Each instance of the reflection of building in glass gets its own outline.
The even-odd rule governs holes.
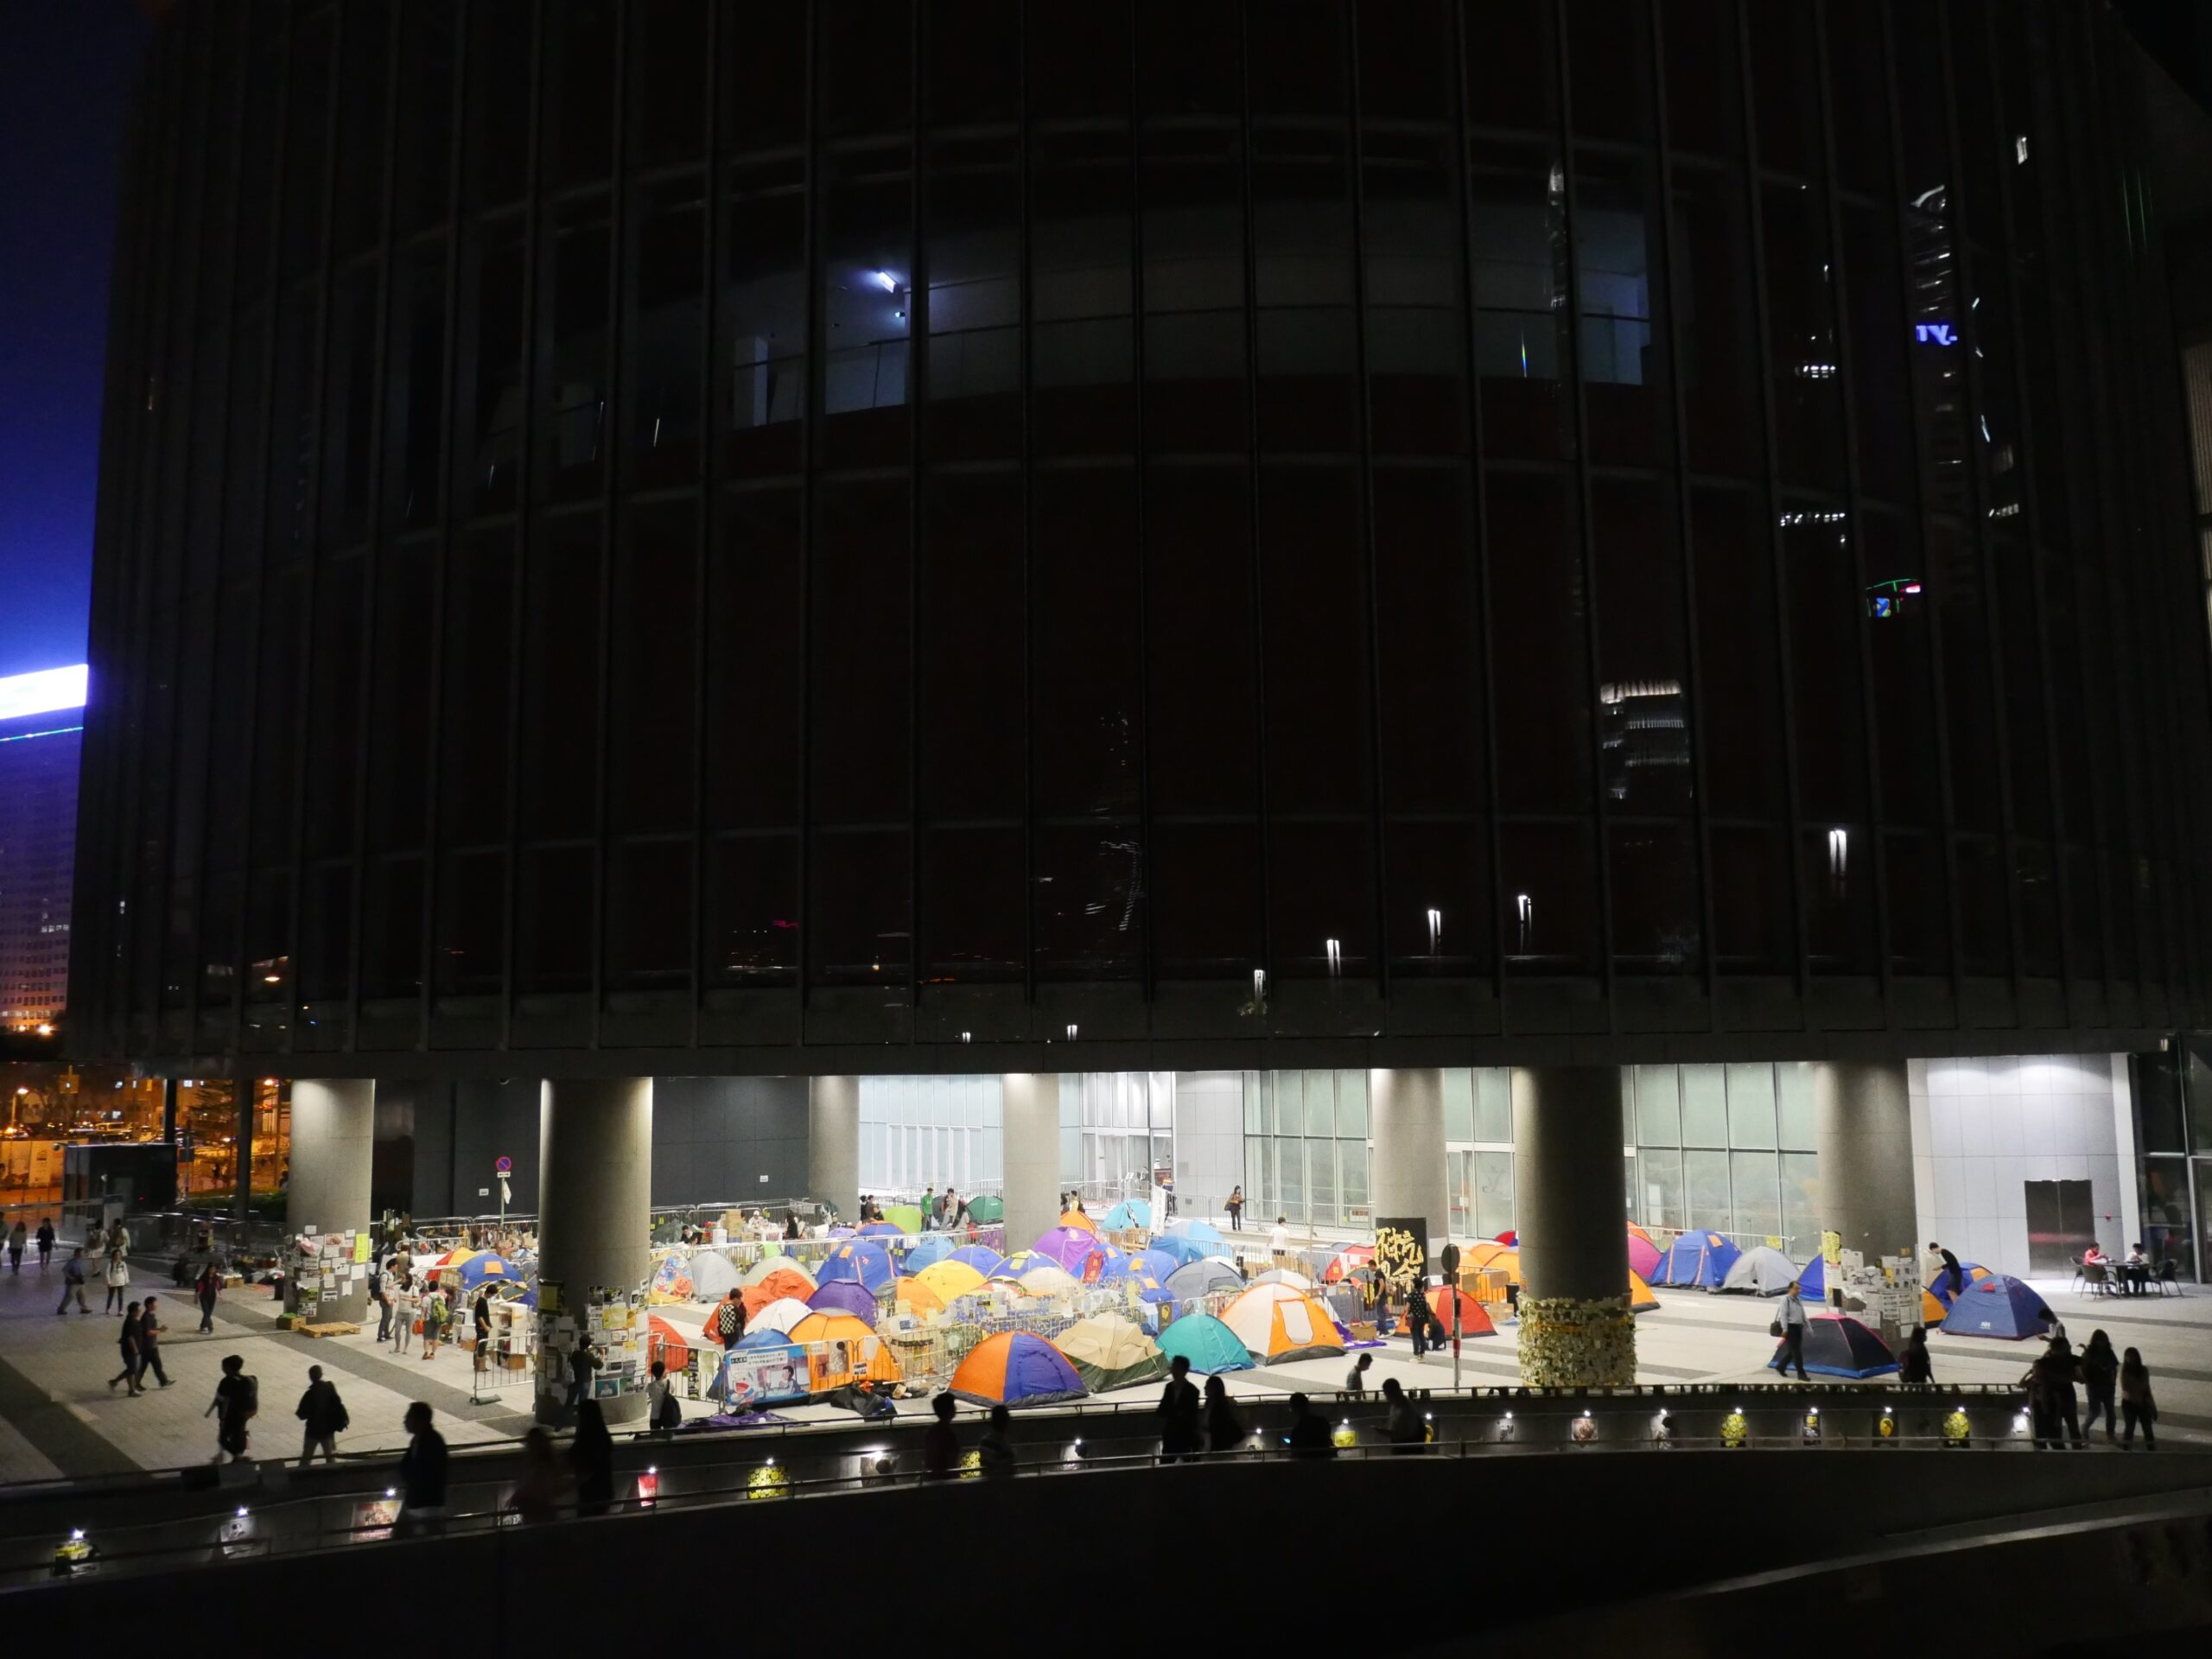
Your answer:
[[[86,671],[79,668],[0,677],[0,1030],[35,1033],[60,1020],[66,1007],[71,946],[71,897]]]

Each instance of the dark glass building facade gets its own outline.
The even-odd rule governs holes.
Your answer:
[[[997,1069],[1048,1040],[1237,1066],[1288,1044],[1420,1064],[1514,1058],[1537,1039],[1591,1058],[2114,1049],[2205,1018],[2207,659],[2158,228],[2126,88],[2135,60],[2101,9],[2082,3],[1349,0],[832,0],[734,7],[696,0],[186,0],[162,23],[142,100],[115,293],[73,1003],[88,1048],[172,1065],[266,1051],[303,1074],[418,1047],[481,1059],[620,1050],[620,1065],[748,1071]]]

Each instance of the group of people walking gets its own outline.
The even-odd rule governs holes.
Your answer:
[[[2096,1329],[2078,1353],[2061,1329],[2024,1376],[2033,1445],[2041,1449],[2082,1448],[2101,1416],[2107,1441],[2132,1449],[2138,1427],[2142,1430],[2145,1450],[2155,1450],[2156,1406],[2148,1369],[2136,1347],[2118,1354],[2105,1331]],[[2077,1416],[2076,1382],[2088,1396],[2086,1418]]]

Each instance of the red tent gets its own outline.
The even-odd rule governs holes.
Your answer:
[[[661,1317],[652,1314],[648,1320],[648,1364],[658,1361],[671,1374],[688,1367],[690,1355],[690,1339]]]
[[[1460,1333],[1464,1338],[1497,1335],[1493,1322],[1484,1306],[1463,1290],[1439,1287],[1428,1289],[1426,1294],[1433,1314],[1448,1334],[1452,1325],[1454,1298],[1457,1301]]]

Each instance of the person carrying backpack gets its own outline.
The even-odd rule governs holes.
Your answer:
[[[334,1385],[325,1380],[321,1366],[313,1364],[308,1369],[309,1384],[295,1409],[304,1427],[300,1467],[304,1471],[310,1464],[319,1446],[327,1463],[335,1464],[334,1437],[350,1427],[350,1417]]]

